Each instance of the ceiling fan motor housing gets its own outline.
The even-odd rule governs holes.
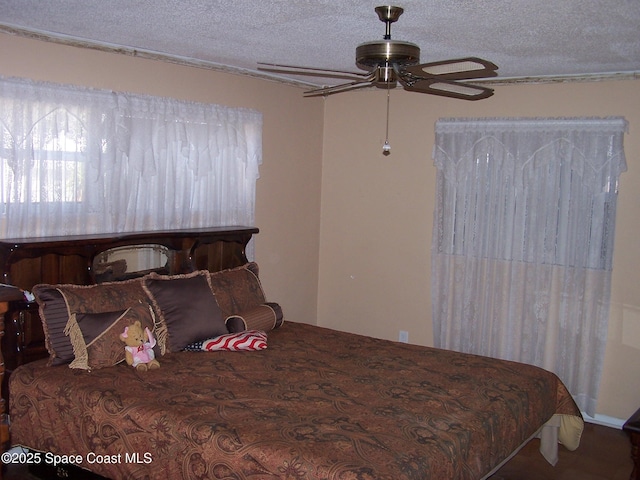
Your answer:
[[[420,48],[415,44],[409,42],[393,40],[382,40],[363,43],[356,48],[356,64],[360,69],[368,71],[375,67],[383,67],[391,65],[404,66],[419,64],[420,58]]]

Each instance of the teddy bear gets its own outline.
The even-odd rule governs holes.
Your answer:
[[[125,349],[125,354],[126,362],[138,370],[144,370],[160,368],[160,364],[155,358],[155,354],[152,348],[156,345],[156,341],[148,327],[143,330],[140,320],[136,320],[132,325],[125,327],[124,332],[120,335],[120,339],[126,344]]]

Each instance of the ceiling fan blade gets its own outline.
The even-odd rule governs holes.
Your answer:
[[[367,78],[369,74],[336,70],[325,69],[309,67],[296,66],[280,64],[264,63],[260,62],[258,65],[258,70],[276,73],[290,74],[311,76],[320,77],[338,78],[351,80],[356,79]]]
[[[325,96],[346,91],[373,86],[370,79],[366,79],[368,80],[355,81],[344,84],[333,86],[324,87],[316,89],[310,90],[304,92],[304,97]]]
[[[497,76],[497,66],[491,62],[475,57],[469,57],[458,59],[441,61],[403,67],[404,71],[421,78],[432,78],[436,77],[439,79],[454,80],[484,78]]]
[[[468,100],[478,100],[487,98],[493,95],[493,89],[481,86],[446,80],[436,79],[430,79],[412,80],[408,82],[400,76],[400,81],[406,90],[411,91],[461,99]]]

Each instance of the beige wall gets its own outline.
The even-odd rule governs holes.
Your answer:
[[[244,77],[29,40],[0,34],[0,75],[13,76],[181,98],[257,109],[264,114],[263,163],[257,190],[256,224],[261,230],[256,243],[256,257],[268,297],[282,304],[288,319],[316,323],[325,326],[396,340],[399,330],[408,330],[410,343],[432,345],[429,257],[434,200],[435,172],[431,158],[434,122],[441,117],[624,115],[631,124],[625,143],[629,171],[621,176],[610,330],[598,414],[626,419],[640,404],[640,250],[636,242],[640,226],[640,132],[640,80],[581,84],[498,87],[496,96],[480,102],[465,102],[397,91],[392,92],[390,134],[392,153],[388,158],[381,155],[385,123],[385,91],[376,90],[359,91],[321,99],[303,99],[300,89]]]
[[[622,175],[619,195],[613,281],[611,318],[598,414],[624,420],[640,406],[640,249],[638,243],[640,230],[640,81],[509,86],[498,87],[495,96],[479,102],[465,102],[396,90],[391,93],[390,141],[392,154],[385,158],[380,152],[384,141],[386,94],[382,89],[346,93],[326,99],[323,165],[318,324],[396,340],[400,329],[408,331],[410,343],[433,345],[430,293],[430,248],[435,197],[435,169],[432,162],[435,120],[442,117],[552,116],[625,116],[629,122],[630,133],[624,137],[628,171]]]
[[[257,186],[256,224],[261,230],[256,239],[256,259],[259,263],[264,287],[269,298],[282,304],[289,319],[306,319],[315,324],[317,302],[318,257],[323,106],[320,99],[302,99],[301,89],[255,79],[120,55],[53,44],[0,34],[0,75],[20,77],[122,91],[173,97],[183,99],[256,109],[263,113],[263,161]]]

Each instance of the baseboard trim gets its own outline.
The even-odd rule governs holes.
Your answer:
[[[604,415],[597,414],[593,417],[589,416],[584,412],[582,412],[583,417],[585,422],[591,423],[604,426],[618,429],[622,429],[623,426],[626,420]]]

